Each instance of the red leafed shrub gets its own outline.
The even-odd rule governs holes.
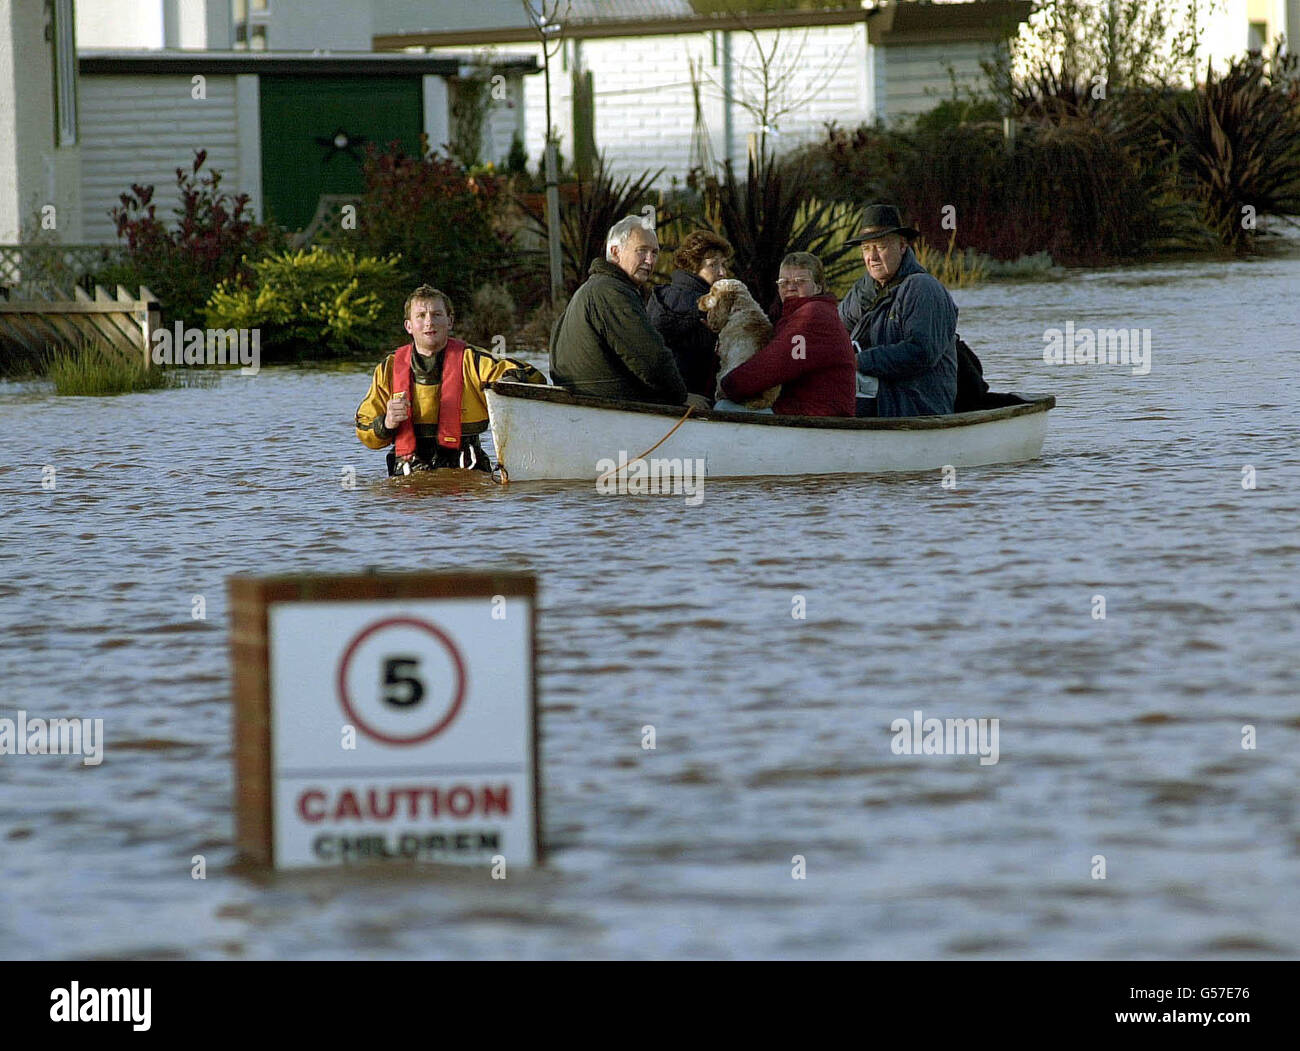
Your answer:
[[[158,296],[166,317],[199,321],[203,316],[204,305],[215,287],[223,281],[245,281],[251,274],[249,264],[280,242],[278,230],[256,222],[250,214],[250,197],[246,194],[233,195],[220,191],[221,173],[213,169],[203,170],[207,151],[196,150],[191,169],[176,168],[176,182],[180,199],[172,227],[156,216],[155,187],[136,184],[120,196],[121,205],[110,210],[119,238],[125,242],[125,261],[98,274],[100,282],[145,285]]]
[[[504,180],[489,173],[469,172],[456,162],[428,149],[427,140],[422,137],[420,154],[413,156],[394,143],[382,151],[369,146],[363,168],[366,187],[357,211],[359,250],[382,257],[400,254],[404,280],[410,288],[426,282],[449,294],[460,311],[468,307],[473,291],[486,282],[499,280],[510,264],[509,237],[502,225],[505,207]]]

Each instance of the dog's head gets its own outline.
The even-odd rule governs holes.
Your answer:
[[[715,282],[707,293],[699,298],[697,308],[706,312],[705,323],[711,331],[720,332],[726,324],[736,302],[752,302],[752,298],[743,282],[735,279],[725,278]]]

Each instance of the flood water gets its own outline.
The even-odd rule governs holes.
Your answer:
[[[67,756],[0,756],[0,956],[48,958],[713,957],[1022,958],[1293,958],[1300,950],[1300,531],[1297,294],[1300,256],[1067,274],[1063,280],[957,290],[962,333],[981,355],[994,388],[1057,394],[1041,460],[961,471],[953,490],[938,475],[708,481],[699,507],[672,496],[599,496],[588,483],[400,485],[383,479],[382,457],[356,442],[350,420],[372,367],[223,374],[218,386],[95,399],[57,398],[42,384],[0,384],[0,716],[104,718],[106,749],[97,768]],[[493,882],[485,867],[414,875],[353,870],[256,878],[231,870],[234,846],[226,577],[236,573],[353,572],[375,565],[397,568],[509,567],[537,573],[545,868]],[[1044,364],[1043,331],[1066,323],[1151,329],[1150,374],[1118,366]],[[924,717],[999,719],[999,757],[893,754],[892,721]],[[206,858],[207,879],[190,878],[194,854]],[[41,488],[43,465],[57,468],[55,490]],[[656,727],[657,748],[641,748],[644,725]]]

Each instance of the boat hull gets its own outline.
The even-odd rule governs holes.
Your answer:
[[[709,412],[693,414],[664,440],[685,411],[679,408],[604,401],[553,388],[501,382],[488,388],[487,396],[494,446],[512,481],[555,479],[594,480],[621,459],[632,460],[663,440],[651,454],[654,458],[704,460],[705,475],[709,478],[847,473],[907,472],[1017,462],[1037,458],[1044,443],[1048,410],[1056,403],[1051,396],[1024,396],[1025,403],[951,416],[857,420]]]

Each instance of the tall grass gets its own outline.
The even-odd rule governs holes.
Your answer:
[[[983,257],[985,265],[986,279],[994,281],[1007,281],[1030,280],[1061,277],[1064,272],[1063,268],[1057,266],[1047,251],[1022,256],[1015,260],[1001,261]]]
[[[955,250],[955,230],[949,238],[946,251],[931,247],[922,237],[912,246],[918,262],[944,285],[950,288],[970,287],[981,283],[987,278],[989,259],[971,248]]]
[[[124,358],[119,354],[100,345],[85,343],[73,349],[54,351],[45,362],[45,376],[54,382],[56,393],[60,395],[83,396],[113,395],[148,390],[172,388],[180,385],[176,373],[146,366],[139,357]]]

